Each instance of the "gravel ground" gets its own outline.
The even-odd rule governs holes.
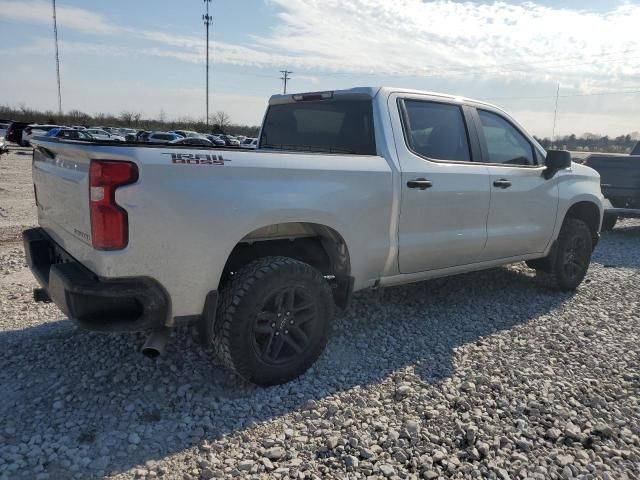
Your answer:
[[[24,264],[21,247],[9,233],[34,221],[27,157],[14,154],[0,158],[0,209],[3,213],[0,242],[0,479],[129,478],[346,478],[635,479],[640,478],[640,330],[638,325],[640,277],[640,221],[624,221],[614,231],[603,235],[587,280],[575,294],[558,293],[522,265],[356,295],[351,311],[337,320],[329,347],[314,368],[301,378],[283,386],[261,389],[246,384],[212,362],[212,352],[195,345],[188,331],[174,332],[165,357],[154,362],[139,355],[142,335],[102,335],[79,330],[53,305],[35,304],[30,297],[34,282]]]

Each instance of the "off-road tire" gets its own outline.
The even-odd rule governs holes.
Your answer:
[[[317,359],[324,349],[329,338],[334,312],[334,303],[330,286],[319,271],[307,264],[291,258],[274,256],[261,258],[248,264],[234,274],[222,290],[218,304],[213,340],[216,354],[225,365],[247,381],[264,386],[276,385],[292,380],[306,371]],[[312,331],[308,336],[309,344],[297,357],[285,363],[274,365],[264,361],[254,341],[258,314],[263,311],[265,303],[282,289],[301,289],[311,300],[315,309]]]
[[[614,230],[613,229],[616,224],[618,219],[617,215],[609,213],[605,213],[603,219],[601,229],[602,232]]]
[[[557,241],[557,247],[555,251],[555,255],[551,262],[552,268],[551,272],[554,282],[558,289],[565,291],[571,291],[576,289],[582,282],[586,276],[591,259],[591,255],[593,248],[592,233],[587,225],[584,221],[573,218],[566,218],[561,229]],[[577,259],[578,266],[573,262],[569,262],[569,258],[574,258],[579,255]],[[579,252],[571,252],[576,248],[576,244],[579,245]],[[568,264],[574,263],[573,267]]]

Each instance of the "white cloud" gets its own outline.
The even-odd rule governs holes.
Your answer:
[[[595,83],[609,84],[639,80],[640,66],[637,62],[629,62],[624,52],[634,52],[640,57],[640,38],[637,34],[637,27],[640,23],[640,5],[622,5],[602,14],[542,6],[532,3],[512,5],[500,1],[489,4],[440,0],[427,2],[420,0],[353,0],[346,2],[339,0],[270,0],[282,9],[279,15],[280,23],[268,36],[254,39],[258,46],[268,51],[287,52],[290,57],[290,65],[298,68],[310,65],[338,71],[453,77],[475,75],[508,78],[526,78],[539,80],[551,77],[580,87]]]
[[[106,35],[120,33],[126,29],[111,23],[101,15],[86,9],[68,6],[58,3],[56,7],[58,26],[71,29],[81,32]],[[11,20],[50,25],[51,23],[52,7],[51,2],[43,0],[0,0],[0,18]]]
[[[589,93],[640,87],[640,3],[627,3],[599,12],[544,6],[534,2],[514,4],[498,1],[484,3],[441,0],[267,0],[277,11],[276,25],[266,34],[249,36],[244,42],[234,43],[217,40],[211,44],[215,65],[267,68],[273,71],[288,68],[295,70],[296,86],[319,89],[350,85],[353,78],[367,78],[371,84],[381,83],[377,77],[414,77],[414,85],[444,85],[454,93],[467,95],[521,97],[552,94],[558,81],[562,86],[562,93]],[[173,59],[194,64],[203,64],[205,43],[200,36],[172,34],[144,29],[144,25],[118,26],[107,17],[82,8],[58,4],[58,20],[61,28],[82,32],[88,39],[82,43],[62,42],[63,53],[129,56],[142,55]],[[561,113],[568,115],[559,123],[569,128],[590,121],[608,121],[608,132],[626,122],[630,130],[637,129],[637,115],[633,100],[639,97],[618,96],[561,101]],[[51,5],[47,0],[0,0],[0,19],[50,25]],[[537,134],[548,134],[548,105],[541,113],[539,105],[553,104],[553,99],[516,101],[496,101],[526,115]],[[50,54],[50,43],[36,38],[34,43],[0,51],[0,55],[24,56]],[[127,45],[110,40],[117,38],[127,40]],[[231,113],[239,111],[240,106],[232,106]]]
[[[625,4],[603,13],[598,13],[542,6],[532,2],[518,5],[497,1],[491,4],[440,0],[426,2],[421,0],[268,0],[279,9],[277,26],[266,36],[253,36],[251,41],[239,45],[216,40],[211,46],[216,63],[240,66],[271,67],[284,66],[323,73],[385,74],[383,75],[459,78],[471,76],[508,79],[513,78],[540,81],[555,80],[589,92],[614,83],[617,87],[640,83],[640,38],[636,33],[640,21],[640,5]],[[193,63],[203,63],[204,40],[199,36],[179,35],[116,25],[100,14],[63,4],[58,7],[58,18],[61,27],[98,35],[125,35],[152,43],[146,53]],[[44,0],[0,0],[0,18],[41,23],[50,23],[51,4]],[[139,49],[140,45],[131,45],[132,54]]]

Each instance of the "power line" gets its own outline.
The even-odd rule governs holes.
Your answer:
[[[62,114],[61,86],[60,75],[60,62],[59,58],[58,35],[57,25],[56,4],[56,0],[52,0],[53,12],[53,24],[54,30],[55,48],[56,68],[57,78],[58,100],[58,112],[61,117]]]
[[[284,75],[280,78],[283,82],[283,93],[286,94],[287,92],[287,84],[290,79],[291,81],[291,77],[288,76],[294,72],[286,70],[282,70],[279,72],[283,74]]]
[[[206,115],[205,122],[208,128],[209,122],[209,30],[210,26],[213,22],[213,17],[209,15],[209,5],[211,2],[211,0],[204,0],[206,7],[206,13],[202,17],[206,30]]]
[[[628,90],[608,91],[603,92],[587,93],[567,94],[557,96],[560,98],[583,97],[598,96],[617,95],[621,95],[628,94],[633,95],[640,94],[640,89],[636,89],[632,90]],[[479,99],[486,100],[510,100],[533,99],[544,99],[555,98],[557,95],[547,95],[545,96],[526,96],[504,97],[482,97]]]

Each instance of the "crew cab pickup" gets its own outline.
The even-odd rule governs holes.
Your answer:
[[[584,164],[596,170],[601,175],[601,186],[605,201],[605,211],[602,226],[602,231],[612,230],[617,222],[618,218],[640,218],[640,143],[639,141],[629,155],[621,154],[592,154],[585,160]]]
[[[171,327],[194,323],[203,342],[212,345],[225,364],[247,380],[262,385],[280,384],[301,374],[318,358],[328,340],[335,307],[346,308],[353,291],[397,285],[525,261],[533,268],[550,273],[560,290],[575,290],[585,277],[599,234],[603,212],[599,178],[594,170],[571,162],[568,151],[546,151],[508,114],[490,104],[454,96],[393,88],[358,88],[340,91],[274,96],[270,99],[256,151],[228,150],[201,147],[103,143],[34,137],[33,174],[40,228],[23,232],[27,261],[42,286],[39,297],[49,296],[78,325],[97,331],[150,331],[144,350],[149,356],[162,353]]]

